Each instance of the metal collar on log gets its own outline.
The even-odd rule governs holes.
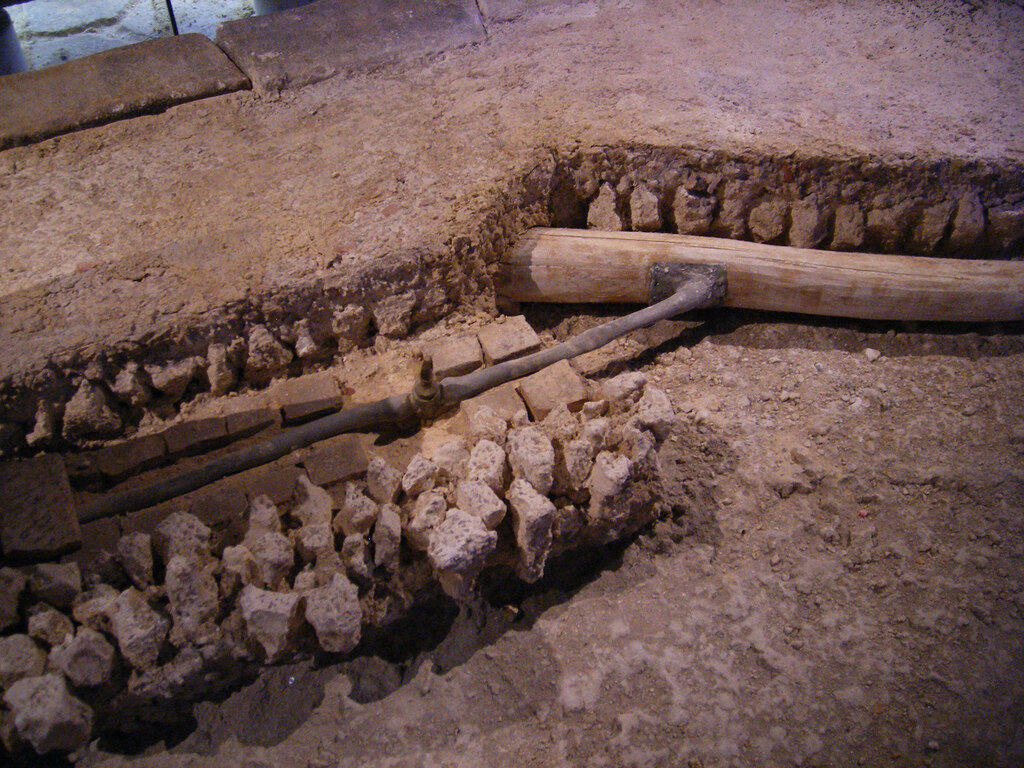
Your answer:
[[[431,418],[444,409],[499,385],[536,372],[553,364],[594,350],[630,332],[689,311],[719,304],[726,291],[725,268],[705,265],[655,264],[650,270],[650,292],[653,299],[676,287],[668,296],[643,309],[600,325],[559,344],[531,355],[484,368],[469,374],[436,382],[431,357],[424,355],[418,377],[410,393],[350,408],[283,431],[263,441],[210,461],[201,467],[145,487],[107,494],[82,506],[78,511],[79,521],[85,522],[146,508],[185,494],[223,478],[270,462],[299,449],[342,433],[365,431]]]

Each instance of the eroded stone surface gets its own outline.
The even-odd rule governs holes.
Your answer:
[[[439,576],[442,586],[449,595],[456,598],[463,596],[497,546],[497,533],[487,528],[480,517],[465,512],[457,508],[448,509],[445,519],[435,529],[431,536],[427,552],[431,564]]]
[[[525,581],[531,583],[542,577],[552,541],[552,529],[556,514],[556,509],[550,500],[541,494],[529,483],[522,479],[512,480],[506,496],[512,513],[517,546],[519,551],[516,566],[516,574]]]
[[[421,453],[416,453],[410,461],[405,473],[402,477],[401,485],[404,492],[408,497],[413,497],[427,490],[433,488],[438,476],[439,469],[436,464]]]
[[[506,513],[506,505],[488,485],[477,481],[467,480],[459,483],[456,489],[456,505],[465,512],[478,516],[489,530],[493,530],[501,523]]]
[[[15,683],[23,678],[37,676],[43,673],[46,662],[46,654],[40,646],[29,636],[25,634],[16,634],[0,638],[0,690],[8,689]]]
[[[118,646],[122,656],[136,669],[145,670],[153,667],[156,663],[170,627],[170,622],[151,607],[143,594],[133,587],[121,592],[112,603],[109,614],[111,629],[118,642]]]
[[[73,685],[81,687],[89,687],[101,685],[109,681],[114,667],[115,655],[114,648],[101,633],[87,627],[80,627],[75,635],[51,650],[49,657],[50,662],[66,676]]]
[[[152,536],[153,546],[165,565],[172,558],[179,555],[197,562],[203,562],[210,557],[210,529],[192,514],[184,512],[174,512],[164,519],[156,528]]]
[[[14,684],[4,695],[4,701],[13,713],[15,726],[20,736],[29,742],[39,755],[56,750],[72,751],[82,747],[87,741],[92,729],[92,711],[88,706],[71,695],[63,678],[56,673],[26,678]]]
[[[268,661],[274,662],[287,652],[290,643],[301,622],[301,596],[296,593],[282,593],[263,590],[250,585],[243,588],[239,597],[238,604],[249,637],[259,645]]]
[[[341,574],[336,574],[329,584],[305,592],[305,618],[315,630],[318,643],[323,650],[333,653],[347,653],[357,646],[361,636],[362,609],[358,599],[358,588]]]
[[[508,469],[505,451],[495,443],[486,439],[480,441],[472,448],[467,466],[466,479],[475,480],[483,483],[499,494],[503,492],[507,481]]]
[[[388,503],[396,501],[401,485],[401,476],[390,464],[380,457],[374,457],[369,460],[366,472],[366,483],[368,495],[379,503]]]
[[[218,635],[218,628],[214,622],[219,608],[218,586],[209,567],[198,567],[193,561],[179,555],[172,558],[166,567],[165,590],[173,623],[170,635],[171,643],[179,647],[189,643],[202,645],[212,641]]]
[[[508,461],[515,477],[526,479],[540,494],[545,495],[550,491],[553,482],[554,450],[551,441],[539,426],[528,426],[509,431],[507,442],[508,450]]]

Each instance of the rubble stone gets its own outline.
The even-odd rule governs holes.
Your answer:
[[[460,482],[456,488],[456,505],[465,512],[479,517],[487,529],[494,530],[501,523],[506,513],[506,505],[494,492],[490,487],[480,482],[467,480]]]
[[[434,487],[437,480],[439,470],[436,464],[421,453],[416,453],[407,466],[406,471],[401,480],[402,489],[408,497],[413,497]]]
[[[109,681],[113,671],[115,652],[113,647],[101,633],[87,627],[80,627],[77,633],[68,637],[66,641],[52,649],[49,656],[50,662],[66,676],[74,686],[89,687],[101,685]]]
[[[211,567],[197,567],[193,561],[179,555],[171,558],[166,567],[165,590],[173,623],[170,634],[170,642],[179,648],[188,643],[203,645],[215,639],[218,632],[214,621],[218,611],[218,586],[213,576]]]
[[[250,502],[246,533],[244,542],[253,542],[265,534],[281,532],[281,526],[280,511],[268,495],[258,495]]]
[[[788,206],[784,201],[776,200],[763,202],[751,210],[748,219],[748,227],[755,242],[766,243],[779,240],[785,232]]]
[[[866,224],[866,232],[868,240],[875,246],[890,254],[898,251],[902,243],[907,227],[907,219],[913,207],[912,202],[906,201],[890,207],[875,207],[868,212]]]
[[[372,539],[374,554],[374,564],[379,567],[383,566],[391,571],[397,571],[399,564],[401,533],[401,513],[399,508],[392,504],[385,504],[380,508],[380,512],[374,525]]]
[[[46,646],[53,647],[61,644],[69,637],[74,637],[74,627],[70,619],[64,613],[44,605],[40,610],[36,610],[30,613],[28,621],[28,633],[30,637],[45,644]]]
[[[464,440],[460,438],[444,442],[435,448],[430,455],[431,460],[438,466],[441,478],[451,480],[465,476],[467,469],[470,453]]]
[[[606,418],[600,417],[591,420],[584,425],[580,433],[580,437],[589,443],[594,453],[604,449],[607,445],[611,427],[610,421]]]
[[[333,524],[334,531],[348,536],[354,534],[365,534],[369,532],[377,518],[379,508],[377,504],[363,493],[355,483],[346,483],[344,500],[338,514],[335,518]]]
[[[323,524],[330,525],[333,515],[333,503],[330,493],[318,486],[313,484],[306,475],[300,475],[297,482],[295,498],[296,504],[291,513],[292,517],[302,525],[318,525]]]
[[[789,244],[794,247],[805,248],[815,248],[824,240],[828,233],[828,225],[830,212],[828,206],[820,202],[816,195],[812,194],[794,203],[790,212],[791,221],[788,238]]]
[[[677,233],[687,235],[705,235],[709,232],[715,212],[716,200],[713,196],[701,196],[693,194],[680,186],[676,191],[672,209]]]
[[[260,568],[254,556],[247,546],[243,544],[224,548],[221,559],[222,567],[220,582],[220,593],[226,599],[232,597],[242,587],[261,583]]]
[[[27,579],[21,572],[9,567],[0,568],[0,633],[18,623],[20,619],[18,609],[20,597],[27,583]]]
[[[372,315],[365,307],[357,305],[347,305],[334,311],[331,322],[332,333],[336,339],[339,352],[345,353],[363,344],[368,336]]]
[[[348,573],[361,579],[367,580],[372,577],[373,569],[373,562],[367,540],[364,535],[356,533],[346,536],[342,543],[340,557]]]
[[[636,407],[635,417],[638,423],[653,432],[659,440],[666,440],[675,424],[675,415],[668,395],[663,391],[654,387],[647,386]]]
[[[15,683],[23,678],[37,676],[43,673],[46,662],[46,654],[27,634],[16,634],[0,638],[0,690],[8,689]]]
[[[646,461],[656,447],[654,439],[646,429],[639,429],[628,424],[620,431],[620,449],[635,465]]]
[[[238,603],[249,637],[260,645],[268,662],[276,661],[285,654],[293,637],[301,623],[301,596],[296,593],[283,593],[268,591],[250,585],[244,587],[239,597]]]
[[[626,229],[617,211],[617,202],[615,190],[609,183],[602,183],[597,196],[590,202],[587,217],[587,228],[592,229],[610,231],[617,231]]]
[[[541,340],[522,314],[506,318],[502,321],[490,323],[478,332],[478,338],[486,361],[490,364],[495,364],[527,355],[540,349]]]
[[[518,550],[518,559],[516,565],[516,574],[528,583],[532,583],[542,577],[552,541],[552,529],[556,514],[556,509],[549,499],[542,495],[529,483],[521,479],[515,479],[511,484],[506,495],[511,510]]]
[[[572,413],[564,403],[558,405],[550,411],[539,425],[555,444],[563,444],[575,438],[580,426],[577,416]]]
[[[294,551],[291,541],[282,532],[270,532],[256,538],[248,545],[258,565],[262,584],[269,589],[276,590],[285,585],[290,572],[294,565]]]
[[[832,250],[857,250],[863,246],[866,232],[864,212],[858,204],[851,203],[838,206],[835,213],[833,237],[830,246]]]
[[[116,436],[122,428],[122,418],[112,406],[105,392],[101,388],[84,379],[74,395],[65,407],[63,423],[63,436],[71,442],[81,439]]]
[[[961,196],[957,203],[949,240],[949,247],[956,252],[963,252],[971,250],[978,245],[984,232],[985,224],[985,212],[984,207],[977,192],[972,191]]]
[[[192,514],[185,512],[174,512],[164,519],[156,528],[152,536],[152,542],[163,563],[168,563],[172,557],[179,555],[197,562],[203,562],[210,557],[210,529]]]
[[[110,618],[119,594],[117,590],[105,583],[100,583],[82,592],[74,602],[72,606],[72,616],[76,622],[98,631],[111,632],[112,628]]]
[[[321,648],[329,653],[348,653],[358,645],[361,635],[362,610],[358,597],[358,588],[341,574],[336,574],[328,584],[305,593],[305,617],[314,630]]]
[[[508,434],[507,446],[508,450],[508,460],[514,476],[526,479],[540,494],[545,495],[550,491],[553,482],[554,450],[551,442],[543,430],[536,426],[529,426],[512,430]]]
[[[4,701],[13,713],[15,726],[20,736],[31,744],[34,750],[40,755],[56,750],[71,751],[79,749],[86,744],[92,729],[92,711],[88,706],[71,695],[62,676],[55,673],[23,679],[10,688],[4,695]]]
[[[153,584],[153,559],[152,538],[148,533],[137,532],[126,534],[119,539],[117,546],[117,555],[120,563],[134,585],[139,589],[144,590]]]
[[[296,575],[293,586],[294,591],[300,593],[304,593],[317,587],[317,575],[315,571],[307,567]]]
[[[379,503],[390,503],[396,500],[401,483],[401,475],[383,459],[379,457],[372,457],[368,463],[366,475],[366,484],[369,495]]]
[[[58,418],[53,404],[41,399],[37,406],[33,428],[24,438],[30,447],[37,448],[50,443],[59,432]]]
[[[908,243],[908,248],[912,253],[927,255],[933,253],[945,234],[947,226],[954,209],[954,204],[949,201],[945,201],[928,207],[923,210],[918,222],[912,231]]]
[[[748,181],[734,180],[726,183],[722,195],[722,200],[716,219],[713,223],[713,230],[715,234],[735,239],[744,239],[747,233],[747,216],[753,200],[759,190],[759,186]]]
[[[142,593],[134,588],[129,588],[119,594],[111,606],[110,615],[111,630],[117,640],[121,655],[137,670],[146,670],[155,666],[162,646],[170,628],[170,622],[151,607]]]
[[[129,362],[116,376],[114,380],[110,385],[110,390],[121,402],[130,407],[135,408],[141,407],[152,400],[152,392],[143,379],[137,363]]]
[[[640,372],[627,372],[618,375],[602,383],[602,389],[606,397],[612,401],[629,403],[634,402],[640,395],[647,381],[646,376]]]
[[[472,449],[467,466],[466,479],[479,481],[490,487],[494,492],[500,495],[504,490],[508,476],[508,471],[505,451],[497,444],[489,440],[481,440]]]
[[[487,439],[499,445],[504,445],[508,427],[506,420],[496,414],[490,407],[484,405],[473,410],[469,417],[469,430],[475,440]]]
[[[428,491],[418,497],[413,506],[411,514],[405,526],[405,533],[411,547],[424,552],[428,548],[430,535],[434,528],[443,521],[447,509],[447,505],[444,494],[438,491]]]
[[[576,439],[564,444],[557,453],[554,474],[554,481],[553,492],[558,495],[569,495],[574,498],[579,496],[580,491],[586,490],[585,484],[591,470],[595,453],[594,446],[587,439]]]
[[[315,524],[304,525],[292,533],[296,550],[303,561],[308,563],[313,562],[322,554],[334,548],[334,536],[330,524],[324,523],[313,523]]]
[[[35,566],[29,578],[29,592],[37,599],[48,603],[56,608],[64,610],[69,609],[82,588],[81,572],[76,561],[66,563],[42,563]]]
[[[568,360],[562,360],[522,379],[519,383],[519,391],[533,418],[538,421],[543,420],[549,412],[563,403],[572,411],[579,411],[589,395],[585,380],[572,368]]]
[[[0,546],[5,557],[54,558],[82,544],[80,527],[72,505],[71,492],[66,469],[61,457],[51,454],[0,465],[0,488],[4,489],[0,497]]]
[[[447,511],[444,521],[437,526],[431,536],[427,552],[429,561],[439,575],[442,586],[449,595],[456,598],[462,597],[470,582],[476,578],[497,546],[497,533],[488,529],[480,518],[455,507]],[[457,576],[457,580],[443,577],[449,574]]]
[[[232,390],[237,382],[237,372],[229,357],[228,348],[222,344],[215,343],[210,345],[207,351],[207,365],[206,374],[210,387],[211,394],[216,397],[222,396]]]
[[[586,486],[590,492],[590,502],[587,515],[593,520],[600,521],[615,521],[629,512],[621,504],[631,477],[632,462],[626,457],[603,450],[597,455]]]
[[[372,312],[379,333],[384,337],[401,338],[409,334],[412,323],[413,312],[417,303],[417,297],[415,291],[408,291],[403,293],[389,295],[374,305]]]
[[[631,225],[633,230],[640,231],[655,232],[660,230],[662,226],[662,219],[659,207],[659,198],[647,185],[641,184],[634,188],[629,199]]]
[[[185,359],[161,366],[153,365],[146,365],[145,369],[154,388],[159,391],[173,403],[181,399],[189,385],[202,369],[204,361],[200,358],[190,357]]]
[[[256,325],[249,331],[247,352],[244,370],[244,379],[258,386],[267,384],[274,378],[279,377],[286,373],[287,369],[293,358],[292,352],[283,346],[270,332],[264,325]]]
[[[996,255],[1003,255],[1008,253],[1012,256],[1019,256],[1021,246],[1024,242],[1024,207],[997,209],[989,210],[989,227],[986,238],[990,249]]]

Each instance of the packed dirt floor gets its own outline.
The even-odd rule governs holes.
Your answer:
[[[674,516],[619,547],[552,564],[545,580],[531,587],[490,584],[470,606],[431,605],[348,661],[275,666],[223,701],[197,704],[193,723],[142,744],[98,741],[75,759],[86,766],[710,766],[775,765],[1014,766],[1024,757],[1024,326],[880,323],[710,310],[697,317],[660,324],[580,359],[578,369],[595,380],[637,369],[670,394],[679,422],[662,452]],[[0,153],[1,250],[0,375],[35,370],[56,352],[153,336],[163,324],[198,324],[225,304],[391,254],[442,253],[453,238],[476,230],[500,188],[553,149],[641,143],[771,152],[1024,161],[1024,9],[1019,2],[687,3],[624,1],[576,4],[489,28],[487,43],[427,60],[277,94],[234,94]],[[549,344],[620,313],[619,308],[523,306],[525,316]],[[482,281],[479,295],[449,310],[455,328],[494,310],[491,286]]]

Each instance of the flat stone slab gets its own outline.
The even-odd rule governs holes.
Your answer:
[[[466,419],[471,418],[473,413],[482,406],[487,406],[499,416],[507,420],[511,419],[519,410],[525,410],[525,405],[517,391],[515,382],[508,382],[462,402],[460,408]]]
[[[330,371],[324,371],[287,380],[276,386],[271,394],[271,398],[279,405],[286,424],[305,421],[338,409],[342,405],[343,397],[338,381]]]
[[[483,361],[480,344],[476,337],[470,334],[466,334],[434,343],[427,348],[427,352],[431,355],[433,361],[435,377],[439,380],[452,376],[460,376],[471,372],[482,366]]]
[[[80,545],[82,540],[79,524],[72,506],[71,491],[63,460],[57,455],[44,455],[38,457],[0,465],[0,544],[5,558],[28,559],[53,558]]]
[[[541,340],[522,314],[486,325],[477,335],[486,361],[490,364],[496,364],[540,350]]]
[[[160,38],[95,54],[54,67],[0,77],[0,149],[40,140],[48,137],[145,113],[159,111],[175,104],[247,88],[250,82],[218,47],[201,34],[188,34],[175,37]]]
[[[579,411],[588,397],[588,391],[585,380],[578,374],[566,360],[562,360],[519,381],[518,390],[526,404],[532,417],[536,421],[543,420],[549,412],[560,404],[565,403],[570,411]]]
[[[355,4],[349,0],[321,0],[315,3],[279,13],[227,22],[218,28],[216,41],[260,89],[272,91],[314,83],[340,73],[367,70],[395,60],[482,42],[486,35],[474,0],[369,0]]]
[[[303,462],[309,478],[313,484],[323,486],[352,479],[366,472],[368,459],[360,440],[356,435],[344,434],[319,443],[312,447],[309,454]]]

